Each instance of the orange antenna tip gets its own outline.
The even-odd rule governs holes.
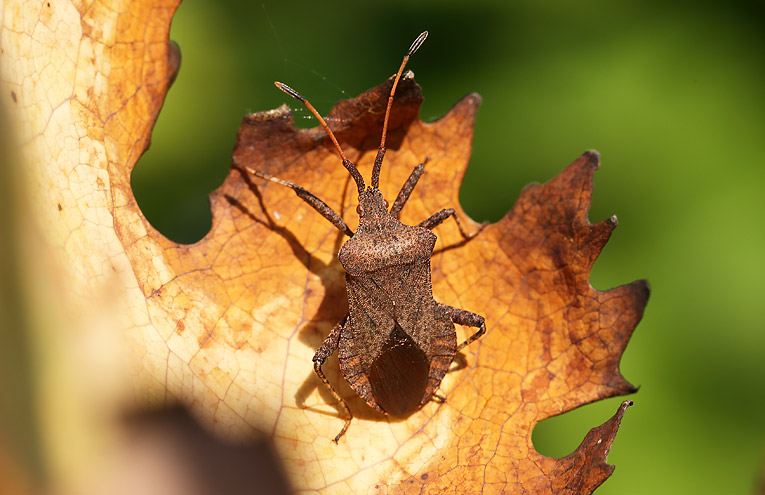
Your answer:
[[[412,44],[410,48],[409,47],[408,56],[409,56],[413,55],[420,47],[424,42],[428,35],[428,31],[423,31]]]
[[[305,98],[299,93],[295,90],[287,85],[276,80],[274,83],[276,87],[285,93],[302,102],[305,102]]]

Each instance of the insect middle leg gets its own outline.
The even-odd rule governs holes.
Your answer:
[[[419,223],[417,226],[431,230],[439,225],[449,217],[453,217],[463,238],[467,240],[476,236],[488,223],[484,222],[478,228],[471,232],[466,232],[458,216],[453,208],[446,208],[448,209],[443,209],[437,212],[427,219]]]
[[[478,328],[478,330],[463,342],[457,346],[457,352],[458,352],[465,347],[479,338],[485,333],[486,329],[484,317],[468,311],[443,304],[440,304],[448,313],[453,322],[457,324]]]
[[[336,444],[340,438],[345,434],[353,418],[353,416],[346,402],[336,391],[326,377],[322,369],[324,362],[338,349],[342,329],[348,320],[348,314],[341,321],[337,323],[328,336],[316,352],[313,358],[315,372],[329,390],[333,396],[341,405],[346,415],[345,423],[342,429],[333,440]]]

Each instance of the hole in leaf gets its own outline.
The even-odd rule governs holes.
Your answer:
[[[142,212],[153,226],[171,240],[182,243],[192,243],[201,239],[211,228],[211,215],[207,195],[221,184],[229,168],[228,159],[239,118],[232,118],[225,122],[219,112],[209,111],[209,101],[216,99],[215,93],[220,92],[220,85],[210,81],[201,67],[206,61],[205,53],[200,51],[189,29],[197,26],[197,22],[186,17],[188,10],[181,5],[173,20],[170,38],[178,43],[182,54],[179,74],[169,90],[151,136],[152,144],[138,161],[131,175],[131,185],[137,202]],[[214,72],[219,67],[211,67],[208,72]]]
[[[553,458],[561,458],[569,455],[576,450],[590,429],[599,426],[611,418],[625,397],[614,397],[581,407],[572,411],[546,419],[536,425],[532,433],[532,440],[535,450],[542,455]]]

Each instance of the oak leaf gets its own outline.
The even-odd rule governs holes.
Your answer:
[[[142,215],[130,190],[129,173],[148,144],[151,128],[178,66],[178,50],[166,40],[176,2],[99,2],[86,6],[57,2],[35,7],[12,2],[15,12],[3,20],[3,98],[10,94],[26,161],[33,164],[26,173],[37,225],[57,262],[68,303],[85,313],[110,294],[111,330],[130,342],[133,396],[147,402],[178,400],[190,405],[196,416],[226,437],[243,438],[264,433],[271,436],[295,490],[327,493],[408,492],[427,493],[590,493],[612,473],[604,461],[628,401],[603,426],[593,429],[574,453],[560,460],[543,457],[534,450],[530,434],[538,421],[602,398],[635,391],[619,372],[617,364],[648,299],[647,285],[641,281],[600,293],[589,285],[589,270],[617,224],[614,217],[593,225],[586,219],[598,155],[587,151],[547,184],[528,186],[508,215],[466,244],[449,221],[435,229],[439,239],[433,259],[433,291],[438,301],[484,315],[489,332],[460,356],[462,363],[440,384],[446,403],[431,402],[405,420],[393,420],[371,410],[339,377],[336,360],[324,365],[330,380],[349,403],[356,419],[338,446],[330,441],[342,424],[336,406],[313,374],[311,357],[333,325],[347,313],[343,273],[335,256],[344,236],[286,188],[252,179],[234,169],[211,198],[213,229],[195,245],[180,245],[161,236]],[[463,220],[457,193],[469,156],[478,95],[468,95],[440,120],[426,125],[418,117],[422,95],[410,72],[402,79],[394,105],[380,189],[390,201],[415,165],[429,158],[425,173],[401,216],[404,223],[415,224],[439,209],[453,206]],[[288,107],[245,116],[234,153],[238,161],[301,185],[322,198],[355,227],[355,198],[346,173],[322,129],[295,130]],[[338,103],[328,118],[349,158],[369,177],[391,80],[354,99]],[[29,54],[49,63],[24,63]]]

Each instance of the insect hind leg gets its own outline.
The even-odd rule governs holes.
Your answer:
[[[465,347],[479,338],[485,333],[486,329],[484,317],[468,311],[443,304],[441,305],[448,313],[454,323],[472,327],[479,329],[462,343],[457,346],[457,352],[458,352]]]
[[[353,416],[346,402],[337,392],[331,384],[322,370],[322,366],[326,361],[338,348],[342,329],[348,318],[347,314],[341,321],[337,323],[328,336],[316,352],[313,358],[314,370],[324,384],[344,410],[346,416],[345,423],[343,427],[333,440],[337,444],[339,440],[346,432],[353,418]]]

